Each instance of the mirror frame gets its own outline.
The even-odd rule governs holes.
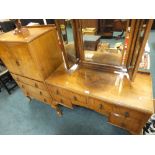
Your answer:
[[[138,68],[144,52],[145,46],[149,36],[149,33],[151,29],[153,23],[153,19],[146,19],[148,20],[142,19],[128,19],[126,27],[126,33],[124,45],[124,49],[121,62],[122,66],[117,66],[105,64],[101,64],[93,62],[85,61],[84,58],[84,48],[83,43],[82,26],[81,19],[72,19],[72,24],[74,40],[77,61],[74,63],[93,69],[101,70],[105,71],[112,72],[118,71],[116,72],[128,73],[130,81],[134,81],[137,72],[141,72],[137,70],[139,69]],[[56,26],[58,31],[60,43],[61,45],[61,49],[63,53],[64,61],[68,70],[69,69],[71,68],[69,65],[67,57],[62,38],[59,21],[55,19]],[[133,60],[134,55],[135,57],[136,50],[138,52],[136,56],[135,62],[132,67],[131,65]],[[140,38],[138,37],[141,32],[142,28],[143,27],[144,32],[142,37]],[[138,51],[137,46],[137,42],[140,42],[139,47]],[[146,21],[144,26],[142,22]]]
[[[82,27],[82,21],[81,19],[77,19],[76,22],[77,27],[78,29],[79,43],[80,43],[79,46],[81,46],[81,50],[79,51],[80,55],[80,58],[81,62],[80,60],[81,65],[92,68],[97,69],[95,68],[102,70],[107,70],[112,72],[117,71],[119,71],[124,72],[124,68],[125,70],[124,66],[118,66],[114,65],[106,64],[97,63],[84,60],[84,44],[83,40]],[[120,60],[121,62],[123,61],[121,60]],[[123,59],[123,54],[122,57]]]
[[[58,33],[60,43],[60,47],[62,52],[64,61],[67,69],[69,70],[74,64],[71,66],[70,67],[69,62],[66,51],[65,50],[65,49],[62,36],[60,25],[60,19],[55,19],[55,22]],[[79,61],[79,51],[77,41],[77,34],[76,30],[75,21],[73,20],[71,20],[72,27],[73,33],[74,43],[76,56],[76,60],[75,64],[77,64]]]
[[[80,19],[78,19],[74,22],[76,22],[78,35],[79,36],[78,39],[79,45],[81,48],[79,52],[80,54],[80,61],[81,65],[83,65],[87,67],[102,70],[112,72],[116,71],[121,72],[128,73],[130,81],[134,81],[135,77],[137,72],[141,72],[142,71],[138,71],[138,68],[144,52],[145,46],[149,36],[149,33],[151,29],[153,23],[153,19],[146,19],[148,20],[140,19],[129,19],[127,20],[126,31],[125,42],[127,38],[128,39],[127,41],[128,43],[126,45],[124,41],[124,49],[121,62],[122,66],[118,66],[105,64],[101,64],[93,62],[89,62],[84,60],[84,48],[83,43],[82,28],[82,24]],[[140,46],[135,60],[135,64],[131,67],[128,62],[132,62],[134,56],[135,56],[137,44],[138,44],[137,41],[139,39],[140,41]],[[138,38],[138,36],[140,32],[141,34],[142,26],[143,28],[144,30],[143,36],[144,37]],[[144,22],[145,21],[145,27],[144,27],[143,27]]]

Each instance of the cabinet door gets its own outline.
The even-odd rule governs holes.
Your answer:
[[[12,43],[8,44],[9,49],[13,56],[15,57],[17,64],[21,71],[23,76],[33,79],[38,80],[42,80],[42,78],[38,69],[37,68],[37,67],[34,62],[29,52],[28,45],[29,44],[23,43]]]
[[[18,65],[18,61],[17,63],[16,59],[12,53],[9,49],[7,45],[4,43],[0,43],[0,56],[2,60],[10,72],[21,75],[21,73],[20,69]]]
[[[131,30],[134,30],[130,32],[131,39],[130,37],[129,53],[127,63],[127,68],[129,75],[130,79],[133,81],[135,77],[139,67],[139,65],[143,55],[146,43],[148,39],[151,28],[153,21],[154,20],[136,20],[134,25],[131,26]]]

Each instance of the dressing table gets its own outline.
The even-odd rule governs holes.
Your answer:
[[[144,50],[151,28],[153,20],[127,20],[125,36],[117,40],[114,38],[107,39],[102,36],[96,43],[96,48],[90,49],[92,48],[84,49],[84,33],[82,33],[82,21],[77,19],[78,20],[55,20],[56,25],[26,27],[27,31],[26,36],[22,34],[16,34],[12,31],[0,35],[0,56],[23,92],[30,100],[34,98],[48,104],[55,109],[58,115],[62,117],[61,105],[74,110],[74,105],[88,108],[108,117],[108,122],[112,124],[125,129],[134,134],[140,134],[143,127],[153,112],[152,83],[151,76],[149,73],[139,72],[139,64],[143,55]],[[97,33],[90,33],[90,35],[94,35],[95,38]]]
[[[147,73],[137,71],[140,61],[143,54],[145,45],[148,38],[149,33],[152,24],[152,20],[128,20],[125,37],[124,41],[123,50],[116,48],[114,53],[112,49],[106,49],[101,52],[99,56],[95,54],[99,53],[99,51],[85,49],[84,46],[84,37],[82,33],[82,28],[80,20],[72,20],[72,29],[74,37],[74,42],[72,45],[76,59],[77,60],[71,63],[67,55],[70,55],[71,51],[64,50],[66,45],[63,40],[59,23],[59,19],[56,22],[59,35],[59,39],[61,43],[61,47],[64,57],[64,63],[53,73],[45,81],[53,100],[53,104],[57,105],[60,104],[70,109],[74,109],[74,105],[80,106],[88,108],[108,117],[108,122],[119,127],[123,128],[127,130],[133,134],[140,134],[144,125],[147,121],[154,111],[153,109],[152,84],[151,75]],[[103,59],[105,53],[110,53],[105,61],[99,61],[99,59],[94,59],[103,55]],[[86,59],[89,54],[91,59]],[[115,63],[116,58],[118,62],[120,63]],[[119,56],[115,58],[114,54]]]

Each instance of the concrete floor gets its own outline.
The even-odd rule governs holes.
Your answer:
[[[111,125],[107,122],[107,118],[91,110],[79,107],[76,107],[72,110],[62,107],[63,112],[64,114],[62,118],[59,118],[51,107],[33,99],[31,103],[29,103],[27,98],[23,94],[19,88],[16,88],[9,96],[6,91],[2,89],[2,91],[0,94],[0,135],[6,135],[10,134],[19,135],[23,134],[26,135],[55,135],[53,134],[68,135],[102,135],[100,134],[107,135],[117,134],[121,135],[125,134],[129,134],[127,131]],[[155,31],[152,31],[149,38],[149,44],[151,51],[151,68],[150,70],[152,75],[153,83],[153,95],[155,99],[155,68],[154,70],[155,62]]]

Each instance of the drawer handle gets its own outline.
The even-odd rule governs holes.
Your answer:
[[[73,97],[75,101],[77,101],[77,97],[75,96]]]
[[[122,121],[121,126],[124,127],[125,127],[125,125]]]
[[[56,94],[59,95],[59,91],[57,90],[56,89]]]
[[[42,92],[40,90],[40,95],[42,95]]]
[[[20,64],[18,60],[16,60],[16,65],[19,66],[20,66]]]
[[[102,109],[104,109],[104,107],[101,103],[99,106],[100,111]]]
[[[37,82],[36,84],[35,82],[35,87],[38,88]]]
[[[125,112],[124,115],[125,117],[129,117],[129,112]]]
[[[44,97],[44,102],[48,102],[47,101]]]

